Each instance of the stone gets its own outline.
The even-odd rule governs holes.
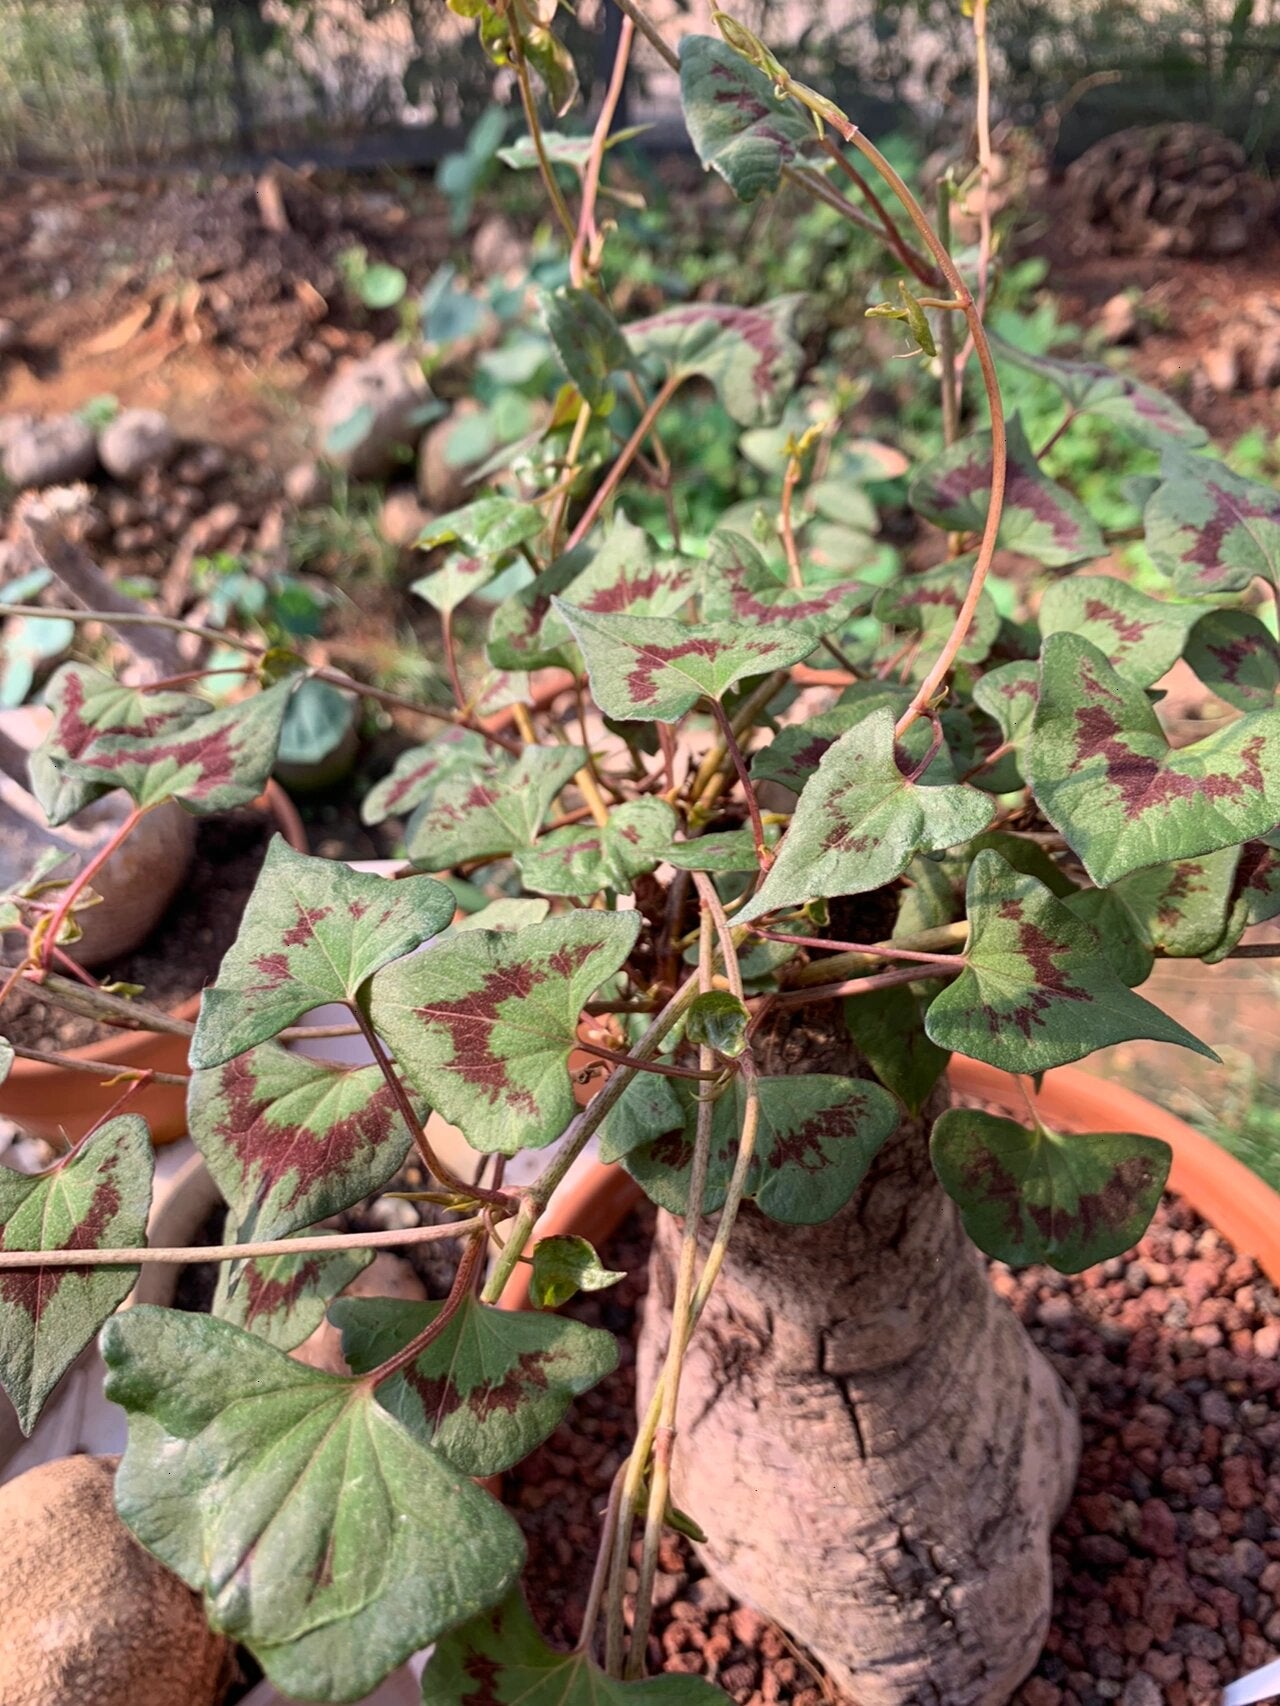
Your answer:
[[[430,394],[420,367],[399,343],[387,342],[376,346],[367,356],[344,365],[324,388],[317,408],[315,424],[319,447],[325,458],[357,479],[378,479],[393,471],[404,448],[412,451],[421,435],[420,414]]]
[[[23,426],[13,431],[4,449],[2,469],[9,482],[20,489],[35,489],[71,483],[86,478],[96,468],[98,452],[94,433],[87,424],[73,414],[42,418],[28,417]]]
[[[21,332],[13,320],[5,317],[0,317],[0,357],[6,357],[14,353],[21,345]]]
[[[1262,1358],[1275,1359],[1280,1353],[1280,1326],[1269,1324],[1256,1330],[1253,1335],[1252,1346],[1254,1354]]]
[[[167,419],[158,409],[129,408],[120,411],[102,431],[98,443],[98,453],[104,467],[111,475],[125,485],[133,485],[148,468],[167,468],[177,453],[180,441]]]
[[[412,488],[395,488],[386,495],[379,512],[378,531],[387,543],[398,548],[407,548],[413,545],[433,518],[431,513],[419,500]]]
[[[526,268],[528,259],[528,246],[504,215],[495,213],[484,219],[478,228],[472,242],[472,260],[476,272],[483,280]]]
[[[1226,344],[1219,344],[1208,350],[1201,358],[1202,371],[1210,387],[1216,392],[1224,395],[1232,393],[1238,388],[1240,377],[1239,359],[1235,349]]]
[[[472,400],[467,399],[457,404],[449,416],[434,423],[423,437],[419,450],[417,482],[419,493],[429,508],[436,514],[445,514],[465,503],[471,495],[468,480],[473,464],[454,464],[449,455],[450,441],[459,421],[479,408]]]
[[[221,445],[210,443],[203,443],[189,450],[182,458],[175,470],[175,477],[185,485],[201,487],[224,475],[230,466],[227,453]]]
[[[1127,292],[1119,292],[1106,301],[1099,313],[1098,323],[1104,342],[1110,345],[1118,345],[1137,341],[1139,329],[1138,317],[1134,303]]]
[[[1120,1697],[1122,1706],[1163,1706],[1162,1696],[1158,1685],[1150,1675],[1144,1672],[1139,1672],[1129,1678]]]

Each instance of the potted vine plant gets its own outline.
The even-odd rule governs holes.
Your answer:
[[[190,1042],[189,1128],[232,1212],[219,1314],[114,1309],[141,1265],[187,1255],[143,1245],[150,1151],[141,1122],[122,1111],[44,1175],[1,1186],[0,1374],[29,1426],[62,1368],[100,1326],[111,1394],[131,1420],[115,1492],[121,1516],[290,1696],[353,1701],[428,1642],[428,1706],[514,1702],[544,1683],[572,1703],[639,1692],[694,1704],[711,1686],[685,1676],[643,1681],[651,1595],[663,1526],[692,1511],[725,1584],[788,1627],[865,1706],[1003,1703],[1036,1659],[1050,1612],[1049,1533],[1073,1478],[1078,1431],[1066,1390],[985,1280],[977,1252],[1076,1271],[1130,1247],[1153,1213],[1169,1169],[1169,1147],[1140,1130],[1064,1135],[1040,1120],[948,1107],[943,1073],[952,1050],[1027,1079],[1131,1037],[1208,1050],[1137,991],[1159,955],[1218,961],[1280,908],[1280,648],[1254,608],[1254,586],[1280,571],[1280,495],[1231,473],[1176,404],[1110,367],[1027,356],[986,333],[993,234],[957,261],[903,179],[847,119],[726,14],[675,52],[628,0],[611,87],[589,147],[542,127],[534,73],[558,115],[576,95],[552,0],[454,0],[497,62],[512,66],[571,274],[544,306],[565,382],[536,457],[520,446],[492,489],[427,529],[423,549],[448,549],[420,590],[440,610],[458,704],[449,726],[403,760],[368,810],[412,809],[406,845],[417,872],[490,871],[502,893],[473,929],[454,926],[454,891],[427,873],[392,882],[274,846]],[[794,298],[751,308],[692,301],[619,325],[600,280],[609,227],[596,214],[614,110],[637,30],[678,69],[687,128],[702,160],[747,200],[788,182],[885,236],[893,316],[941,377],[945,442],[913,473],[909,503],[947,542],[943,563],[870,588],[828,532],[818,553],[795,508],[810,481],[848,482],[849,395],[805,373]],[[523,1546],[512,1518],[475,1481],[519,1462],[615,1360],[609,1335],[556,1316],[553,1305],[609,1278],[590,1246],[539,1232],[553,1190],[591,1141],[662,1207],[640,1353],[643,1405],[636,1441],[609,1502],[579,1649],[563,1656],[544,1645],[519,1594]],[[292,661],[271,653],[237,718],[121,727],[46,757],[62,788],[125,785],[140,807],[173,796],[200,809],[266,763]],[[1102,571],[1109,542],[1078,498],[1051,480],[1001,398],[1000,367],[1030,361],[1064,394],[1065,422],[1099,414],[1162,457],[1145,499],[1145,541],[1163,597]],[[739,429],[774,447],[778,501],[764,528],[721,526],[701,552],[682,542],[663,412],[690,385],[711,386]],[[347,1249],[447,1237],[463,1251],[446,1301],[336,1303],[350,1379],[290,1361],[291,1310],[337,1291],[330,1264]],[[531,573],[493,614],[487,657],[502,670],[566,667],[583,687],[581,742],[547,702],[520,707],[510,735],[478,726],[447,618],[519,556]],[[415,1145],[447,1224],[334,1239],[310,1229],[389,1181]],[[1203,740],[1172,746],[1152,688],[1182,656],[1234,713]],[[342,1004],[372,1063],[328,1066],[281,1046],[309,1010]],[[1002,618],[989,589],[997,547],[1035,565],[1035,608]],[[612,1026],[597,1094],[581,1108],[568,1070],[587,1015]],[[797,670],[836,659],[844,691],[821,715],[793,716]],[[455,1124],[493,1170],[463,1178],[432,1150],[427,1110]],[[651,486],[671,518],[662,540],[627,519],[632,481]],[[522,1261],[542,1309],[510,1316],[494,1306]],[[501,1160],[527,1150],[549,1157],[531,1186],[504,1187]],[[744,1327],[751,1352],[727,1371],[716,1352],[732,1322]],[[27,976],[75,902],[71,886],[33,944]],[[985,6],[974,3],[982,90]]]

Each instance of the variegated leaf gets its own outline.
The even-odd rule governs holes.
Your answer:
[[[1078,575],[1051,585],[1042,599],[1038,620],[1043,636],[1058,632],[1073,633],[1095,645],[1122,676],[1144,688],[1157,681],[1179,658],[1200,612],[1195,605],[1180,605],[1149,598],[1126,583],[1111,577]]]
[[[555,797],[585,763],[588,755],[583,747],[528,747],[515,760],[499,759],[479,770],[455,770],[442,780],[411,819],[405,836],[410,860],[432,870],[445,870],[467,860],[504,856],[532,845]]]
[[[971,581],[974,557],[970,556],[917,575],[908,576],[878,593],[872,610],[877,620],[907,632],[918,632],[921,636],[920,661],[927,668],[937,650],[951,633],[964,602]],[[964,662],[979,662],[987,656],[999,630],[1000,615],[985,588],[958,656]]]
[[[625,330],[631,349],[645,361],[653,363],[667,379],[703,377],[712,385],[728,413],[742,427],[764,426],[776,420],[796,382],[804,355],[793,334],[793,324],[803,297],[789,296],[751,307],[709,302],[690,302],[671,307],[651,317],[630,323]]]
[[[621,510],[615,513],[601,545],[587,564],[567,585],[567,601],[590,614],[665,617],[674,615],[687,604],[695,592],[695,566],[691,558],[661,553],[649,533],[631,523]],[[573,636],[560,610],[548,607],[543,617],[536,641],[543,654],[567,659],[573,652]]]
[[[1089,641],[1061,632],[1044,642],[1040,695],[1030,747],[1030,776],[1038,805],[1079,856],[1093,880],[1103,886],[1142,867],[1195,857],[1268,832],[1280,819],[1280,709],[1248,716],[1188,747],[1172,750],[1144,691],[1119,675]]]
[[[306,1012],[329,1003],[353,1003],[369,977],[382,966],[422,945],[451,922],[456,904],[450,889],[426,876],[391,883],[381,876],[354,871],[343,863],[297,853],[278,836],[272,840],[236,936],[213,985],[205,989],[189,1056],[193,1067],[214,1067],[277,1035]]]
[[[1015,872],[995,851],[984,850],[973,861],[966,890],[970,934],[961,975],[933,999],[925,1021],[929,1037],[941,1047],[970,1055],[1009,1072],[1033,1074],[1080,1058],[1110,1044],[1140,1038],[1175,1043],[1216,1059],[1212,1051],[1158,1009],[1130,991],[1099,951],[1098,936],[1035,878]]]
[[[45,1172],[28,1175],[0,1167],[0,1251],[90,1251],[107,1248],[131,1248],[145,1244],[154,1155],[146,1122],[137,1115],[122,1115],[108,1121]],[[128,1293],[138,1277],[138,1267],[80,1267],[0,1268],[0,1382],[12,1400],[22,1432],[29,1436],[57,1382]]]
[[[802,905],[815,898],[857,894],[881,887],[903,873],[915,853],[939,851],[979,833],[994,816],[990,798],[965,786],[926,786],[910,781],[896,762],[893,715],[885,709],[872,712],[840,738],[823,756],[815,776],[805,787],[778,856],[760,890],[735,917],[740,923],[785,906]]]
[[[505,1311],[467,1297],[445,1329],[409,1367],[379,1388],[379,1402],[413,1435],[466,1475],[498,1475],[523,1460],[558,1427],[573,1400],[613,1371],[619,1354],[613,1334],[551,1315]],[[380,1298],[339,1299],[329,1315],[341,1332],[344,1356],[355,1375],[369,1373],[404,1348],[439,1315],[442,1305]]]
[[[1178,592],[1190,598],[1242,591],[1258,576],[1280,585],[1280,491],[1233,473],[1221,460],[1170,450],[1162,458],[1161,482],[1147,504],[1144,515],[1146,547],[1157,566],[1171,577]]]
[[[486,557],[454,551],[439,569],[414,581],[409,589],[443,616],[450,614],[469,597],[481,591],[503,566],[500,557]]]
[[[1219,609],[1203,615],[1191,631],[1185,654],[1186,662],[1205,686],[1229,705],[1246,712],[1274,708],[1280,688],[1280,645],[1259,618],[1241,610]]]
[[[426,744],[411,749],[400,756],[391,772],[370,790],[361,804],[361,820],[374,826],[393,815],[406,816],[428,799],[438,783],[451,772],[474,771],[485,763],[487,748],[481,736],[469,730],[453,728],[445,731]]]
[[[542,837],[532,848],[516,854],[524,886],[538,894],[588,897],[603,889],[629,894],[633,877],[651,872],[664,856],[677,822],[673,809],[661,800],[642,798],[614,807],[604,828],[589,824],[570,826]]]
[[[495,559],[536,537],[545,526],[545,515],[536,506],[498,495],[487,495],[430,522],[416,541],[418,548],[425,549],[448,543],[455,543],[463,554],[487,560]]]
[[[598,412],[603,412],[611,397],[609,381],[612,374],[632,369],[636,365],[626,338],[609,310],[597,295],[584,288],[564,287],[545,299],[546,326],[563,368],[585,402]]]
[[[770,79],[717,37],[686,34],[680,44],[681,104],[690,139],[704,168],[716,170],[741,201],[749,202],[778,188],[782,168],[818,150],[813,124],[794,102],[780,99]]]
[[[374,1260],[373,1249],[337,1249],[332,1253],[303,1252],[222,1264],[211,1313],[287,1352],[302,1343],[323,1321],[327,1305]],[[228,1228],[228,1242],[238,1241],[238,1234]]]
[[[1163,393],[1140,382],[1131,373],[1096,362],[1072,360],[1045,354],[1031,354],[987,331],[997,358],[1042,376],[1058,387],[1074,413],[1104,418],[1131,436],[1159,451],[1172,440],[1192,448],[1207,444],[1208,436],[1204,429]]]
[[[810,633],[817,639],[839,631],[855,610],[868,603],[872,589],[853,579],[797,591],[778,578],[754,545],[739,534],[723,530],[712,536],[703,572],[703,617],[710,622],[738,623],[745,627],[785,625],[788,629]]]
[[[480,1152],[513,1154],[525,1147],[543,1147],[561,1134],[576,1106],[567,1067],[583,1005],[603,982],[621,968],[635,943],[641,921],[638,913],[579,911],[513,932],[472,931],[380,971],[371,984],[369,1008],[374,1027],[393,1052],[406,1077]]]

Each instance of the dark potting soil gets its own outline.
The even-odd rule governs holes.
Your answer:
[[[168,1011],[212,981],[235,935],[276,826],[260,812],[244,808],[198,821],[193,866],[178,895],[142,946],[121,960],[99,969],[98,976],[143,986],[142,1001]],[[4,1006],[3,1031],[10,1040],[26,1047],[65,1052],[122,1033],[95,1021],[40,1002],[20,983]]]
[[[1053,1623],[1044,1653],[1013,1706],[1217,1706],[1224,1683],[1275,1658],[1280,1647],[1280,1315],[1276,1293],[1250,1259],[1237,1254],[1178,1199],[1167,1198],[1138,1250],[1069,1279],[1041,1267],[1017,1273],[993,1264],[992,1279],[1077,1395],[1082,1418],[1083,1452],[1076,1494],[1053,1539],[1055,1593]],[[550,1440],[507,1478],[506,1498],[529,1540],[533,1609],[549,1640],[568,1645],[577,1640],[595,1554],[599,1516],[634,1429],[634,1329],[644,1292],[652,1210],[634,1214],[605,1252],[609,1266],[629,1272],[618,1288],[578,1300],[569,1313],[618,1334],[622,1356],[616,1373],[582,1399]],[[815,1706],[836,1694],[774,1624],[738,1603],[703,1571],[687,1542],[670,1534],[663,1541],[649,1669],[707,1676],[742,1706]]]

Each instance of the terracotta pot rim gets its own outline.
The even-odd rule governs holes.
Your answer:
[[[1046,1122],[1077,1131],[1130,1130],[1162,1139],[1174,1150],[1169,1185],[1240,1252],[1256,1260],[1271,1281],[1280,1287],[1280,1194],[1210,1138],[1141,1095],[1073,1066],[1046,1072],[1036,1103]],[[603,1244],[644,1196],[640,1187],[620,1167],[593,1160],[587,1170],[552,1202],[537,1226],[541,1237],[575,1234]],[[1026,1113],[1023,1092],[1018,1078],[966,1057],[954,1055],[947,1074],[955,1090],[997,1103],[1016,1115]],[[518,1268],[502,1294],[501,1306],[513,1310],[529,1309],[528,1268]]]

